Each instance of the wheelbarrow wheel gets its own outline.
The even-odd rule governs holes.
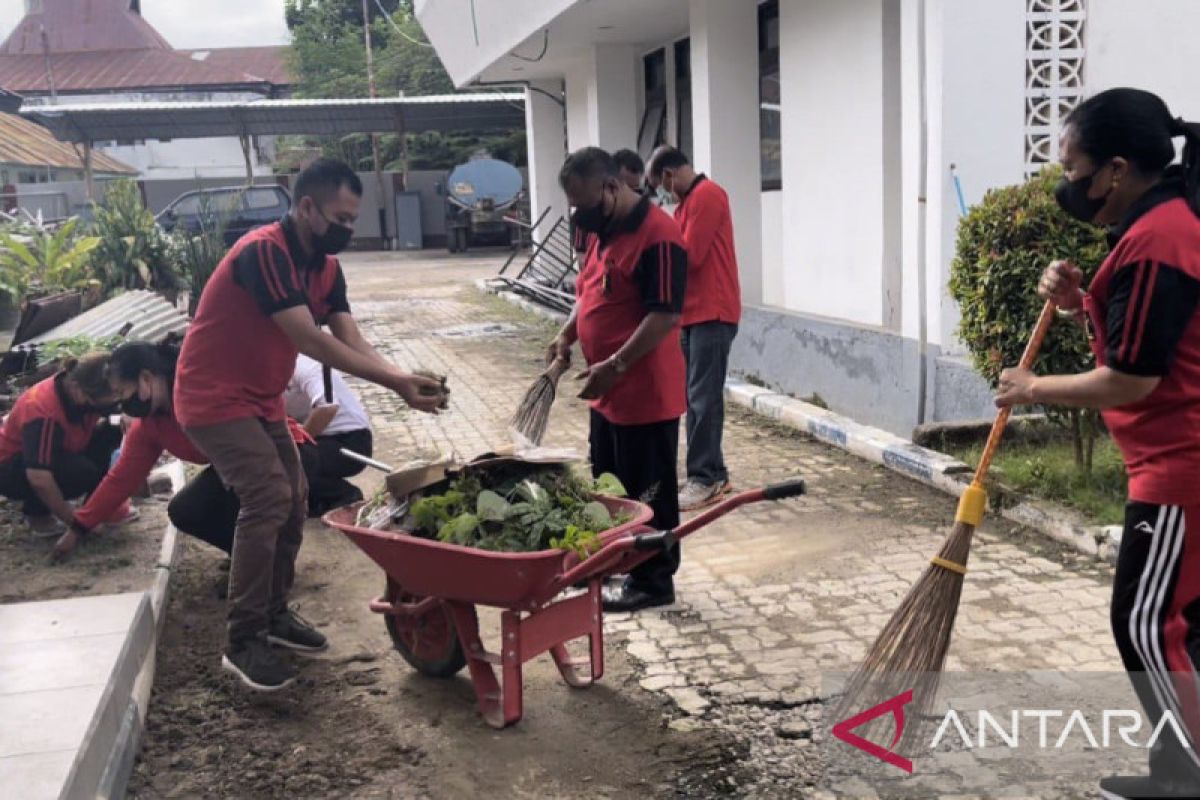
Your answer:
[[[436,678],[446,678],[454,676],[466,665],[467,661],[456,631],[449,609],[440,604],[419,617],[385,615],[385,624],[395,648],[412,667],[424,675]],[[388,601],[412,603],[420,601],[423,597],[405,591],[389,580],[386,594]]]

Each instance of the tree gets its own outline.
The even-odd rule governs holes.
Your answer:
[[[1018,363],[1043,304],[1036,294],[1036,286],[1045,266],[1057,259],[1071,260],[1089,276],[1098,268],[1108,249],[1101,228],[1078,222],[1064,213],[1054,199],[1054,188],[1062,173],[1059,167],[1047,167],[1023,184],[991,190],[959,223],[956,256],[951,266],[950,292],[962,310],[958,334],[971,352],[976,369],[995,387],[1002,369]],[[1093,356],[1081,325],[1057,323],[1051,329],[1034,369],[1043,373],[1077,373],[1093,367]],[[1102,426],[1096,413],[1046,408],[1049,417],[1069,423],[1078,467],[1090,473],[1094,441]]]
[[[287,0],[286,19],[294,39],[289,59],[296,80],[295,93],[300,98],[368,97],[368,86],[361,0]],[[449,94],[456,90],[432,47],[421,44],[425,37],[414,15],[411,0],[380,0],[403,35],[378,12],[375,0],[370,0],[373,48],[378,96]],[[446,135],[433,132],[411,135],[403,143],[398,135],[381,136],[381,157],[389,169],[411,168],[448,169],[465,160],[471,153],[482,149],[519,166],[525,163],[524,130],[499,134],[482,132]],[[357,134],[338,138],[304,137],[290,145],[300,150],[317,144],[326,155],[338,157],[359,169],[372,169],[370,136]],[[406,165],[403,144],[409,145]]]

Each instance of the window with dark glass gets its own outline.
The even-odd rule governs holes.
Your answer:
[[[667,85],[665,49],[659,49],[643,58],[645,109],[638,134],[638,152],[643,159],[647,159],[655,147],[665,142],[667,98]]]
[[[676,109],[678,124],[677,146],[691,159],[694,155],[692,151],[693,141],[693,132],[692,101],[690,63],[690,39],[683,39],[674,44],[676,96]]]
[[[769,0],[759,5],[758,12],[760,91],[760,142],[762,189],[768,191],[781,189],[781,108],[779,42],[779,9],[777,0]]]

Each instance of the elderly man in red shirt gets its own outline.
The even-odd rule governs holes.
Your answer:
[[[590,450],[593,472],[616,474],[632,497],[643,498],[654,510],[653,524],[662,531],[674,528],[680,520],[677,499],[678,422],[686,407],[684,365],[679,342],[679,323],[685,292],[687,254],[677,225],[670,217],[620,180],[614,157],[599,148],[584,148],[567,158],[559,177],[574,212],[575,228],[589,235],[576,290],[577,301],[571,316],[549,348],[548,359],[570,359],[572,344],[578,341],[588,366],[581,397],[591,401]],[[633,570],[621,586],[605,589],[604,606],[607,610],[628,611],[674,603],[673,575],[679,566],[680,552],[677,544]]]
[[[741,301],[731,212],[728,195],[718,184],[692,168],[686,155],[675,147],[662,146],[652,154],[648,169],[648,181],[664,202],[676,202],[675,217],[680,226],[687,250],[688,275],[682,322],[682,345],[687,367],[687,480],[679,496],[680,509],[686,512],[712,504],[730,490],[729,477],[722,451],[724,416],[724,388],[730,350],[740,323]]]

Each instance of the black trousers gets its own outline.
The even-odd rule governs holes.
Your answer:
[[[679,435],[679,419],[644,425],[625,426],[613,424],[593,409],[590,424],[590,456],[595,477],[608,471],[618,477],[624,485],[630,497],[647,503],[655,511],[651,525],[660,530],[674,529],[679,523],[677,470]],[[655,595],[670,594],[674,592],[673,578],[681,559],[681,549],[677,544],[669,550],[648,560],[632,571],[629,577],[630,586]]]
[[[74,500],[90,493],[97,487],[109,468],[113,453],[120,445],[123,436],[120,428],[105,423],[97,426],[85,450],[80,453],[61,453],[51,466],[51,472],[64,498],[68,500]],[[24,514],[35,517],[48,515],[49,510],[29,483],[26,474],[27,467],[22,455],[18,455],[0,466],[0,494],[13,500],[22,501]]]
[[[1184,748],[1168,725],[1149,754],[1151,776],[1165,784],[1200,787],[1200,756],[1195,748],[1200,731],[1200,695],[1197,666],[1200,662],[1200,505],[1181,507],[1132,502],[1128,505],[1115,576],[1111,608],[1111,625],[1122,660],[1147,715],[1143,728],[1152,731],[1166,711],[1170,711],[1193,745]]]
[[[370,429],[361,429],[333,435],[317,437],[319,460],[315,475],[310,475],[309,498],[310,513],[322,513],[326,510],[342,505],[358,495],[356,488],[345,479],[360,474],[366,466],[358,461],[346,457],[339,452],[343,448],[370,458],[373,453],[373,438]]]
[[[232,549],[237,519],[241,504],[236,494],[225,486],[214,468],[209,466],[176,493],[168,505],[168,516],[173,525],[179,530],[230,554]],[[301,443],[298,447],[302,467],[308,480],[312,480],[319,458],[317,445]]]

